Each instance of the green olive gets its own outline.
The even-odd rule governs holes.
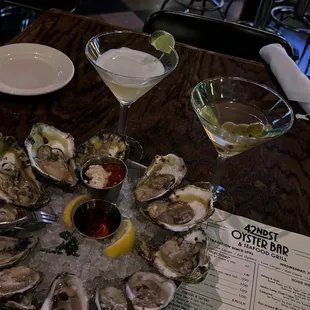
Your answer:
[[[232,133],[240,135],[243,135],[241,136],[245,135],[245,132],[248,127],[248,124],[240,124],[236,125]]]
[[[260,123],[252,123],[246,128],[245,133],[244,131],[245,136],[252,137],[262,137],[264,134],[265,127],[264,124]]]
[[[222,124],[222,129],[228,132],[232,133],[236,125],[235,123],[231,122],[226,122]]]

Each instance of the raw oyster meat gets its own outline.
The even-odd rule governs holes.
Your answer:
[[[182,158],[180,158],[173,154],[169,154],[165,156],[156,155],[151,164],[146,170],[142,178],[138,182],[134,190],[135,197],[138,202],[146,202],[153,199],[158,198],[162,196],[169,191],[173,189],[180,184],[186,174],[187,170],[186,166]]]
[[[3,236],[0,236],[0,269],[7,268],[12,266],[24,258],[34,249],[38,242],[38,237],[20,238],[15,238]]]
[[[32,291],[26,291],[28,292],[24,293],[23,294],[16,297],[13,296],[11,300],[3,301],[2,303],[0,300],[0,309],[15,310],[35,310],[35,306],[32,305],[32,302],[34,295]]]
[[[98,310],[126,310],[127,308],[127,301],[122,291],[114,287],[107,287],[103,289],[97,289],[95,298],[97,307]]]
[[[18,146],[17,142],[13,137],[7,136],[5,137],[0,134],[0,199],[13,204],[27,207],[33,205],[38,201],[40,194],[40,186],[36,179],[31,167],[30,162],[26,154],[22,148]]]
[[[209,263],[210,259],[208,255],[208,244],[207,237],[203,231],[199,229],[186,234],[187,235],[178,235],[173,237],[160,246],[158,250],[154,250],[151,246],[145,243],[142,244],[140,249],[144,257],[149,260],[153,261],[155,266],[161,274],[170,279],[188,283],[199,283],[203,281],[208,273]]]
[[[77,167],[79,168],[88,160],[93,157],[98,156],[109,156],[124,160],[129,151],[129,147],[124,136],[118,134],[105,131],[101,131],[87,141],[77,147],[75,159]]]
[[[25,145],[32,165],[40,174],[61,184],[67,184],[74,187],[78,180],[75,173],[75,163],[73,159],[75,151],[74,139],[71,134],[63,132],[52,126],[40,123],[38,123],[33,126],[29,136],[25,141]]]
[[[0,230],[4,224],[12,223],[17,220],[21,218],[25,215],[25,211],[22,209],[17,207],[12,204],[3,202],[4,203],[0,202]]]
[[[43,274],[30,268],[23,266],[19,266],[8,269],[0,270],[0,301],[9,300],[13,295],[23,294],[28,291],[35,288],[40,282],[43,278]]]
[[[52,284],[48,295],[42,306],[41,310],[88,310],[88,299],[87,294],[80,279],[74,275],[65,272],[58,275],[55,279]]]
[[[161,309],[165,308],[172,300],[174,296],[176,290],[176,286],[174,282],[154,273],[146,272],[137,272],[130,277],[127,282],[126,287],[126,292],[128,297],[131,301],[135,310],[146,310],[150,309],[154,310]]]
[[[213,214],[214,210],[212,203],[212,193],[206,189],[192,185],[189,185],[183,188],[175,190],[169,197],[169,199],[163,200],[157,200],[145,206],[141,206],[140,210],[144,216],[155,224],[169,230],[179,232],[188,230],[203,222]]]

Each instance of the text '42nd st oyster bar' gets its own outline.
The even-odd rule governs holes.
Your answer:
[[[308,16],[308,1],[299,0],[296,6],[281,4],[282,15],[292,11],[286,18],[277,15],[279,4],[274,1],[252,1],[250,6],[257,14],[252,23],[240,21],[250,15],[249,1],[159,1],[162,9],[157,12],[145,2],[122,0],[91,5],[89,1],[77,1],[70,10],[56,1],[62,10],[39,6],[35,0],[24,3],[17,1],[4,3],[0,13],[1,24],[12,31],[0,48],[0,309],[47,310],[102,310],[106,309],[167,310],[310,310],[310,180],[310,131],[309,114],[310,80],[304,72],[308,49],[296,56],[297,44],[283,36],[293,29],[294,23],[286,24],[286,20],[304,21]],[[121,11],[113,11],[114,5]]]

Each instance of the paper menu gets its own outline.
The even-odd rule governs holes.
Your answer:
[[[232,215],[227,221],[216,224],[209,224],[208,231],[210,246],[211,266],[207,277],[203,283],[194,285],[181,284],[173,301],[169,306],[168,310],[207,310],[211,309],[230,310],[263,310],[267,309],[280,310],[310,310],[310,238],[259,223],[242,217]]]

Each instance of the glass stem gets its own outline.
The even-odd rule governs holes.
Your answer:
[[[218,154],[216,166],[215,170],[211,183],[211,188],[213,197],[215,201],[217,197],[216,192],[218,185],[219,185],[223,175],[226,170],[226,157],[225,157],[220,154]]]
[[[118,133],[122,135],[126,135],[127,125],[127,118],[130,105],[125,105],[121,103],[120,104],[120,113],[118,127]]]

